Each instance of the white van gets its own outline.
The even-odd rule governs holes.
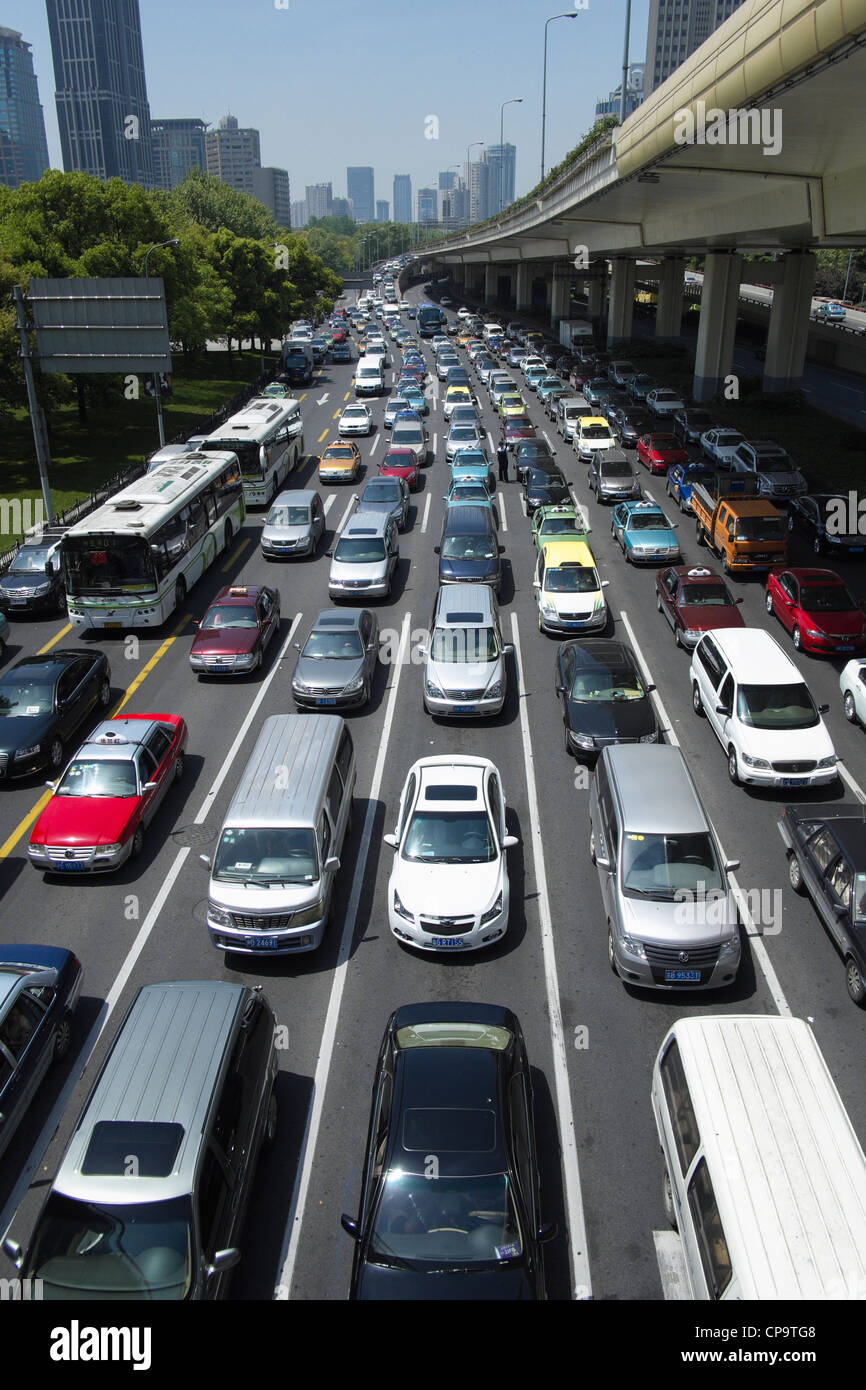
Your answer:
[[[353,383],[356,396],[371,395],[379,395],[385,388],[385,380],[384,367],[381,358],[375,357],[369,357],[365,356],[358,359]]]
[[[680,1018],[667,1033],[654,1065],[651,1098],[665,1167],[664,1198],[668,1217],[681,1237],[682,1275],[690,1297],[699,1300],[863,1300],[866,1296],[866,1158],[809,1024],[783,1016],[728,1016]]]
[[[501,324],[494,322],[485,324],[483,330],[483,340],[488,343],[491,339],[503,337],[505,331]]]

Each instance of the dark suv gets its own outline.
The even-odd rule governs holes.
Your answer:
[[[58,551],[59,541],[65,531],[61,528],[45,527],[38,536],[22,543],[5,573],[0,580],[0,612],[12,616],[44,612],[55,613],[65,611],[66,603],[65,587],[62,581]]]

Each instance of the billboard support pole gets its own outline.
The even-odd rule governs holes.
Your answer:
[[[49,524],[53,522],[54,516],[48,473],[50,454],[44,417],[36,395],[22,287],[15,284],[12,293],[15,306],[21,345],[21,353],[41,486],[45,518]]]

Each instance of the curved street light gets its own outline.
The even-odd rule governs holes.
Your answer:
[[[522,103],[524,98],[516,98],[507,100],[501,104],[500,115],[500,123],[499,188],[498,210],[501,215],[502,209],[502,193],[503,173],[504,151],[504,110],[507,105],[512,104]]]
[[[543,94],[542,113],[542,137],[541,160],[541,180],[543,181],[545,173],[545,142],[546,108],[547,62],[548,27],[550,23],[557,19],[577,19],[579,11],[569,11],[549,17],[545,23],[544,38]]]

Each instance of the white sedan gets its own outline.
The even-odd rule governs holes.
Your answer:
[[[648,392],[646,399],[646,404],[649,411],[658,417],[665,418],[671,417],[679,411],[685,409],[685,403],[677,392],[670,388],[658,387]]]
[[[411,766],[401,797],[396,831],[383,838],[396,852],[388,887],[388,913],[391,932],[403,943],[428,951],[477,949],[491,944],[506,933],[509,910],[509,885],[505,851],[519,842],[515,836],[506,833],[505,802],[499,771],[491,761],[477,756],[444,754],[421,759]]]
[[[849,660],[839,676],[839,685],[842,693],[844,713],[849,721],[866,725],[866,665],[862,657]]]
[[[340,416],[338,428],[339,435],[369,435],[373,429],[373,419],[371,409],[366,405],[359,402],[345,406]]]
[[[744,442],[744,436],[737,431],[729,428],[714,428],[701,435],[700,441],[703,454],[714,462],[728,468],[733,462],[737,447]]]

